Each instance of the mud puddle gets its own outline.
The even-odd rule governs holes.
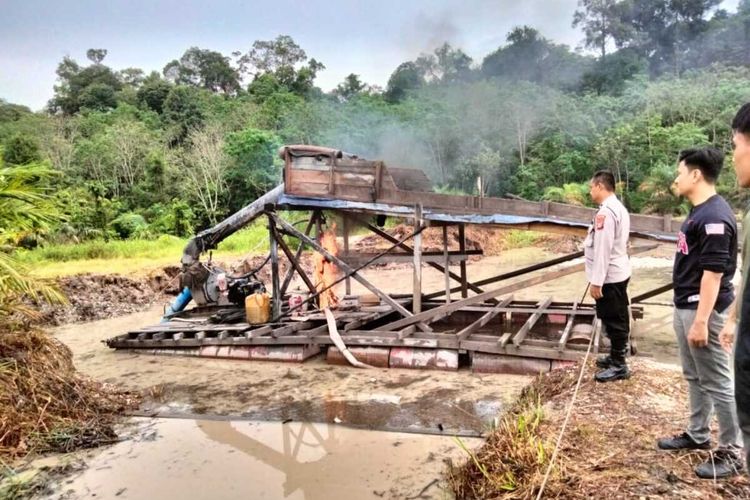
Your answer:
[[[357,430],[327,424],[168,419],[134,419],[130,438],[109,448],[85,454],[86,467],[67,479],[47,486],[46,499],[119,498],[125,499],[162,498],[205,499],[276,498],[312,500],[342,498],[450,498],[440,481],[447,460],[459,460],[464,453],[453,439],[445,437]],[[480,439],[462,439],[469,450],[481,444]]]

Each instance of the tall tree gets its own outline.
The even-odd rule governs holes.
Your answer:
[[[276,39],[267,41],[259,40],[254,42],[251,49],[247,53],[235,52],[241,73],[249,73],[254,77],[249,92],[254,93],[252,86],[260,79],[263,85],[267,85],[268,79],[272,79],[287,90],[303,96],[308,94],[313,88],[313,84],[318,72],[326,68],[322,63],[313,58],[308,59],[306,52],[288,35],[279,35]]]
[[[230,65],[230,59],[215,51],[207,50],[196,47],[190,47],[179,60],[173,60],[165,66],[163,73],[166,78],[177,84],[197,86],[215,92],[219,92],[229,95],[235,94],[240,89],[240,73]]]
[[[629,0],[579,0],[579,8],[575,11],[572,25],[574,28],[582,27],[585,37],[585,47],[598,49],[602,58],[606,56],[607,45],[610,40],[619,48],[633,36],[633,29],[627,21],[626,17],[629,7]]]
[[[122,89],[122,85],[119,76],[108,67],[102,64],[101,61],[106,53],[105,49],[92,49],[92,61],[97,61],[86,67],[82,67],[74,60],[66,56],[57,67],[58,83],[55,87],[55,94],[48,104],[50,111],[71,115],[76,113],[83,107],[98,110],[109,109],[117,105],[116,92]]]

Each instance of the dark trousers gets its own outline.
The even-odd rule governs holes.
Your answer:
[[[630,328],[629,299],[627,293],[627,287],[629,279],[616,283],[607,283],[602,286],[602,298],[596,300],[596,313],[601,320],[611,341],[611,358],[615,361],[624,363],[627,350]]]
[[[750,466],[750,351],[745,344],[742,331],[738,331],[737,345],[735,351],[734,372],[735,398],[738,422],[744,443],[744,449],[749,466]],[[739,330],[744,329],[742,322]],[[746,336],[750,332],[745,332]]]

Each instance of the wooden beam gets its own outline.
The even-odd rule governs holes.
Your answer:
[[[459,277],[460,284],[461,298],[468,298],[468,289],[469,285],[467,277],[467,270],[465,262],[460,262],[460,279]],[[465,224],[461,223],[458,229],[459,251],[463,253],[466,249],[465,232]],[[477,293],[482,293],[481,291],[477,291],[476,288],[480,285],[473,285],[472,283],[471,288]],[[449,293],[453,293],[453,289],[451,289]],[[428,296],[425,298],[429,298],[429,294]]]
[[[366,288],[380,297],[380,298],[408,319],[415,316],[400,304],[359,274],[347,264],[332,254],[318,243],[300,232],[295,228],[275,214],[271,214],[278,225],[291,234],[296,236],[312,247],[344,271],[351,274],[352,277],[359,282]],[[432,331],[430,327],[421,323],[421,319],[407,324],[419,323],[421,329],[425,331]]]
[[[287,272],[285,277],[282,283],[281,290],[282,295],[286,292],[292,280],[293,276],[295,270],[294,267],[290,267]],[[309,219],[303,234],[309,235],[313,226],[315,222],[317,212],[314,212]],[[300,241],[294,257],[297,262],[301,256],[304,247],[304,243]]]
[[[313,294],[317,291],[315,286],[302,268],[281,236],[277,231],[275,227],[272,228],[277,243],[281,248],[290,263],[291,269],[295,269],[307,287],[311,294]]]
[[[343,233],[343,237],[344,253],[348,255],[349,253],[349,242],[350,224],[349,217],[345,211],[342,215]],[[345,295],[351,295],[351,279],[347,276],[345,283]]]
[[[543,314],[542,311],[547,308],[552,301],[552,297],[549,297],[541,302],[537,311],[530,316],[524,324],[514,336],[513,339],[513,344],[517,347],[521,344],[526,336]]]
[[[450,303],[451,299],[450,284],[450,274],[449,267],[450,263],[449,259],[448,242],[448,226],[444,224],[442,228],[443,244],[444,263],[445,289],[446,293],[445,300],[446,303]]]
[[[463,340],[476,330],[484,326],[502,311],[513,299],[513,295],[510,295],[503,300],[477,320],[460,331],[456,334],[459,340]]]
[[[568,339],[572,331],[572,329],[576,312],[578,305],[577,300],[573,305],[571,312],[558,344],[558,350],[564,350]]]
[[[396,330],[419,321],[428,320],[433,321],[439,317],[444,317],[466,306],[480,303],[489,298],[493,298],[520,290],[578,272],[583,271],[585,265],[581,263],[560,270],[520,281],[519,282],[463,299],[408,317],[390,323],[381,327],[384,330]]]
[[[669,284],[664,285],[643,293],[636,296],[631,299],[631,304],[635,304],[649,299],[653,297],[661,294],[674,288],[674,283],[670,282]]]
[[[414,240],[413,263],[414,267],[413,272],[413,295],[412,310],[416,314],[421,313],[422,291],[422,261],[421,257],[422,247],[422,234],[416,230],[422,226],[422,208],[421,204],[416,204],[415,208],[414,225],[414,230],[415,234]]]
[[[367,226],[372,232],[392,243],[396,243],[398,240],[389,234],[373,225],[368,223]],[[428,261],[427,264],[440,272],[446,272],[445,268],[435,262]],[[465,275],[463,280],[461,276],[449,271],[448,271],[451,278],[461,283],[465,283]],[[473,252],[466,252],[465,245],[457,252],[454,253],[457,255],[471,255]],[[482,294],[483,290],[477,286],[471,284],[467,284],[474,292]],[[409,245],[403,244],[398,246],[408,252],[406,253],[412,254],[413,250]],[[438,291],[437,295],[431,293],[430,295],[438,296],[443,293]],[[463,268],[464,272],[466,267],[464,262]],[[453,252],[449,252],[450,255]]]
[[[274,318],[279,316],[281,308],[281,298],[279,276],[278,247],[276,237],[276,231],[274,225],[274,220],[269,214],[268,221],[268,225],[270,241],[271,278],[272,280],[272,315]]]

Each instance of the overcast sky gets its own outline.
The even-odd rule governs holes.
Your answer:
[[[581,44],[582,34],[570,26],[577,0],[383,0],[376,1],[338,0],[216,0],[212,2],[193,0],[0,0],[0,98],[39,110],[53,94],[56,65],[67,55],[87,65],[85,54],[88,48],[104,48],[109,51],[104,63],[117,70],[129,67],[161,71],[166,63],[179,57],[191,46],[219,51],[226,55],[236,50],[247,51],[255,40],[269,40],[280,34],[290,35],[308,54],[327,65],[315,83],[326,91],[334,87],[349,73],[359,74],[365,82],[384,86],[396,65],[433,49],[445,41],[463,49],[478,62],[488,53],[504,43],[506,34],[515,26],[527,24],[537,28],[546,38],[575,47]],[[721,6],[733,12],[739,0],[726,0]]]

